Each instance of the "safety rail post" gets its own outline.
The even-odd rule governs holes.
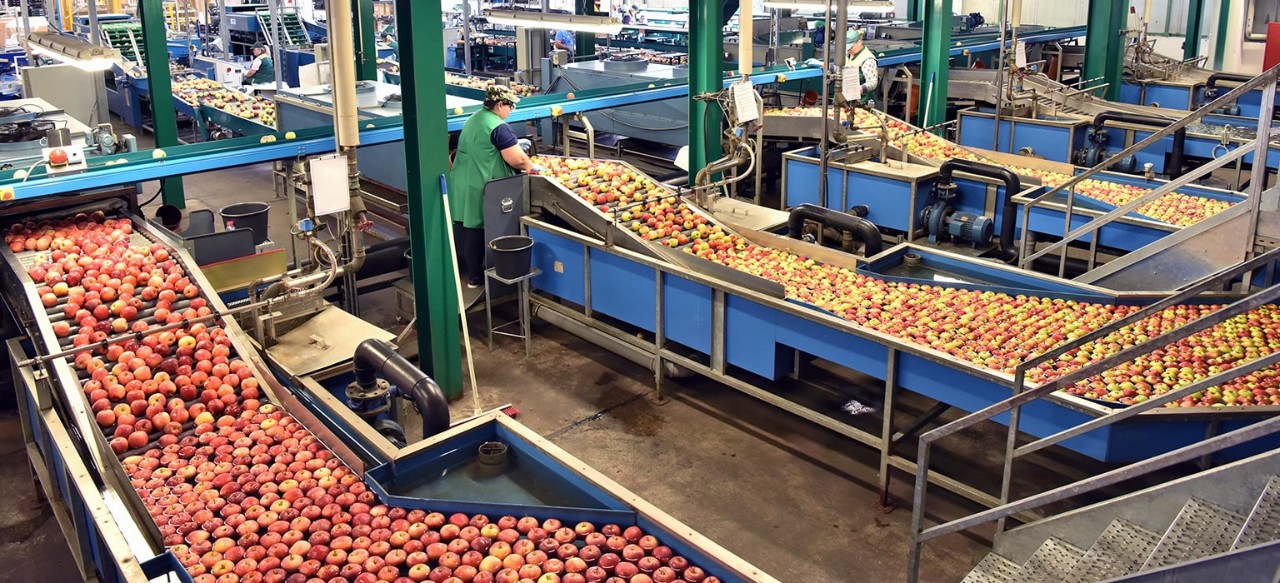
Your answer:
[[[1139,344],[1060,376],[1031,390],[1025,390],[1025,376],[1027,371],[1135,322],[1139,321],[1243,274],[1248,274],[1265,265],[1270,269],[1280,258],[1280,248],[1223,270],[1201,280],[1179,292],[1121,319],[1020,363],[1014,369],[1013,396],[921,435],[916,467],[916,481],[913,499],[912,522],[913,543],[909,555],[909,581],[916,582],[923,542],[940,535],[965,529],[971,525],[943,532],[939,529],[982,515],[989,518],[973,524],[996,520],[1001,532],[1008,517],[1039,505],[1023,506],[1036,496],[1011,504],[1009,498],[1014,458],[1124,419],[1186,394],[1190,394],[1280,362],[1280,351],[1228,370],[1163,396],[1164,401],[1149,401],[1133,412],[1108,415],[1020,447],[1016,447],[1018,415],[1022,406],[1158,348],[1178,341],[1280,298],[1280,285],[1273,285],[1217,311]],[[1001,489],[1001,505],[995,509],[1012,509],[1007,512],[993,513],[989,511],[923,530],[923,523],[931,450],[934,442],[1005,412],[1010,413]],[[1087,480],[1068,485],[1051,492],[1087,484]],[[1160,460],[1182,451],[1177,450],[1152,459]],[[1080,493],[1109,485],[1099,484]],[[1196,445],[1202,445],[1224,436],[1219,436]]]

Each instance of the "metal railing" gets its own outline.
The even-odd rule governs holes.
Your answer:
[[[1173,306],[1190,300],[1200,293],[1216,289],[1243,276],[1246,280],[1260,268],[1273,269],[1280,260],[1280,248],[1213,274],[1156,303],[1015,366],[1012,397],[921,435],[917,462],[912,518],[912,545],[909,556],[908,581],[914,583],[918,580],[922,547],[926,541],[996,520],[998,531],[1003,531],[1006,518],[1188,461],[1280,431],[1279,416],[1139,462],[1016,501],[1009,501],[1015,460],[1026,455],[1256,371],[1280,363],[1280,350],[1195,382],[1049,436],[1018,446],[1020,408],[1096,375],[1280,299],[1280,285],[1269,286],[1220,309],[1160,335],[1062,375],[1033,389],[1026,390],[1027,372]],[[999,506],[927,528],[923,527],[931,450],[936,441],[1005,413],[1009,413]]]
[[[1059,277],[1064,276],[1070,243],[1090,235],[1090,270],[1097,255],[1100,229],[1144,205],[1249,154],[1254,153],[1248,203],[1254,213],[1258,210],[1262,191],[1265,187],[1265,175],[1277,81],[1280,70],[1277,66],[1250,80],[1170,125],[1133,144],[1097,165],[1032,199],[1023,205],[1023,225],[1029,224],[1031,209],[1047,201],[1055,194],[1066,191],[1066,206],[1062,239],[1032,253],[1030,236],[1024,236],[1021,243],[1020,266],[1028,269],[1035,260],[1055,251],[1059,252]],[[1135,154],[1195,122],[1251,91],[1263,87],[1262,107],[1255,139],[1228,153],[1111,211],[1104,214],[1073,230],[1071,226],[1074,218],[1076,186],[1128,156]]]

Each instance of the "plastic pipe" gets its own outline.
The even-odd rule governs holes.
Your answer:
[[[367,339],[358,346],[354,355],[354,371],[357,385],[363,388],[373,387],[380,377],[396,387],[413,401],[416,409],[422,417],[422,430],[424,440],[449,428],[450,422],[448,402],[439,386],[428,376],[384,342],[374,339]]]
[[[848,232],[864,244],[864,256],[871,257],[880,253],[883,249],[883,242],[878,229],[873,223],[861,217],[829,209],[811,204],[805,203],[792,208],[788,218],[788,234],[791,238],[800,239],[802,235],[804,222],[810,220],[817,222],[824,226],[838,229]]]
[[[343,148],[354,147],[360,145],[356,96],[356,82],[353,15],[350,1],[341,0],[327,0],[327,21],[329,28],[329,39],[332,88],[334,105],[335,128],[338,145]]]

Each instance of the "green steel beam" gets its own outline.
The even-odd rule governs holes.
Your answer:
[[[694,96],[723,91],[723,27],[724,8],[720,0],[709,0],[695,3],[690,7],[689,19],[690,43],[689,58],[689,97],[690,101],[689,140],[689,183],[693,182],[695,176],[708,162],[722,157],[721,132],[723,113],[717,104],[694,99]]]
[[[1204,0],[1189,0],[1186,35],[1184,39],[1184,60],[1193,59],[1199,55],[1199,48],[1202,32],[1205,8],[1205,4]]]
[[[376,30],[376,18],[374,14],[373,0],[352,0],[355,4],[353,11],[357,20],[355,29],[358,35],[356,50],[357,59],[356,68],[357,79],[364,81],[374,81],[378,80],[377,57],[377,46],[378,36]]]
[[[575,56],[582,57],[590,57],[595,55],[596,34],[588,32],[580,32],[576,34]],[[596,14],[595,5],[595,0],[576,0],[575,14],[581,15]]]
[[[458,306],[450,244],[451,228],[444,217],[443,178],[448,171],[448,151],[442,147],[449,139],[446,121],[445,93],[439,90],[444,84],[443,30],[441,26],[441,3],[416,0],[396,0],[401,60],[405,159],[413,162],[406,164],[413,274],[418,335],[419,360],[421,368],[432,376],[451,400],[462,395],[462,377]]]
[[[1213,66],[1214,70],[1222,70],[1224,65],[1224,58],[1226,49],[1226,45],[1232,2],[1224,1],[1221,4],[1218,17]]]
[[[163,0],[141,0],[137,6],[141,22],[150,100],[153,130],[156,148],[165,148],[179,145],[176,113],[172,100],[172,82],[170,74]],[[164,203],[185,209],[185,193],[181,178],[171,178],[161,181]]]
[[[1084,79],[1101,79],[1094,84],[1109,84],[1101,96],[1109,100],[1118,100],[1123,68],[1124,42],[1121,33],[1126,24],[1126,18],[1129,2],[1125,0],[1089,0],[1088,26],[1086,34],[1086,49],[1084,67]]]
[[[906,17],[909,22],[914,22],[923,19],[923,11],[920,4],[922,0],[907,0],[907,13]]]
[[[921,127],[933,127],[946,121],[946,111],[950,57],[952,21],[952,0],[924,0],[924,34],[921,52],[921,77],[922,89],[920,97],[922,106],[919,115],[919,123]],[[842,56],[839,63],[843,64]]]

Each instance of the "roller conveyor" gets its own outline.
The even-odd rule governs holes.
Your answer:
[[[308,516],[307,506],[278,505],[266,499],[298,500],[282,493],[296,484],[320,510],[314,482],[330,477],[353,497],[351,503],[337,496],[334,516],[325,509],[326,538],[317,543],[315,520],[310,521],[311,548],[328,545],[330,538],[359,538],[360,516],[372,510],[431,524],[437,511],[442,521],[453,512],[465,522],[511,520],[530,515],[555,532],[559,516],[569,528],[616,528],[633,545],[646,533],[654,534],[671,551],[650,568],[672,569],[671,554],[686,556],[686,564],[704,567],[707,581],[770,581],[774,580],[692,532],[500,413],[482,415],[401,451],[377,444],[375,431],[342,421],[354,418],[351,412],[301,403],[333,403],[323,392],[307,395],[308,379],[273,376],[219,298],[203,292],[212,288],[175,241],[113,204],[104,215],[81,215],[76,224],[55,224],[26,232],[17,245],[0,251],[8,267],[0,275],[5,283],[5,301],[29,326],[35,361],[15,355],[21,369],[38,371],[29,386],[19,386],[19,403],[30,419],[41,420],[40,410],[52,406],[57,416],[44,418],[31,437],[48,467],[84,462],[103,489],[101,495],[120,502],[107,511],[89,502],[88,535],[67,537],[74,543],[87,540],[101,573],[118,573],[121,580],[142,580],[167,574],[177,580],[265,564],[287,572],[315,572],[304,557],[291,566],[229,554],[219,541],[228,538],[247,550],[267,536],[267,527],[287,514]],[[478,441],[506,443],[512,460],[527,472],[537,465],[541,484],[563,490],[553,510],[547,499],[529,496],[532,486],[508,485],[482,501],[426,495],[431,489],[405,489],[405,485],[445,480],[430,468],[452,467],[471,458],[459,455],[459,445]],[[103,292],[86,276],[73,287],[62,275],[47,276],[39,271],[64,253],[82,251],[91,270],[95,260],[116,256],[127,265],[156,265],[161,287],[139,284],[137,301]],[[68,325],[68,302],[77,302],[93,316],[95,300],[107,305],[106,328],[84,319],[86,314],[70,314],[87,329]],[[543,567],[582,572],[596,563],[569,561],[577,552],[557,548]],[[42,474],[41,482],[71,504],[81,500],[75,485]],[[219,504],[236,505],[237,512],[219,512],[206,497],[186,499],[192,487],[211,482]],[[120,533],[129,546],[108,552],[95,547],[101,529]],[[389,561],[398,576],[426,574],[403,560],[411,551]],[[47,452],[65,445],[82,448],[84,458],[70,461]],[[147,409],[135,414],[128,396],[135,390],[157,403],[141,402]],[[101,366],[94,360],[127,350],[135,356],[119,356],[120,364]],[[429,550],[420,533],[448,531],[437,525],[414,531],[419,550]],[[65,354],[82,343],[81,334],[93,346],[80,354]],[[580,532],[571,537],[579,549],[590,539]],[[117,277],[113,266],[110,279],[119,279],[123,295],[130,279]],[[303,451],[320,465],[300,466]],[[283,461],[268,444],[285,452],[295,462]],[[194,397],[185,393],[199,381],[204,387]],[[252,510],[246,496],[253,497],[266,509]],[[331,527],[353,519],[357,529]],[[12,214],[6,217],[4,233],[11,235]],[[128,387],[120,397],[106,386]],[[235,436],[254,433],[242,446]],[[128,432],[119,427],[125,419],[134,423]],[[270,426],[289,428],[287,433],[273,433]],[[637,524],[635,536],[621,529]],[[72,430],[61,439],[63,422]],[[290,432],[302,445],[289,445]],[[169,286],[176,287],[175,298],[168,298]],[[241,473],[251,462],[257,470]],[[158,357],[162,344],[169,353]],[[255,523],[248,531],[241,521]],[[112,280],[102,288],[116,289]],[[165,308],[177,316],[164,317]]]
[[[802,352],[883,379],[886,349],[897,354],[898,384],[970,411],[1008,396],[1004,374],[960,357],[925,348],[879,328],[850,322],[842,300],[824,295],[818,305],[793,283],[800,275],[778,276],[765,257],[782,257],[808,265],[827,265],[851,270],[875,280],[958,289],[1025,290],[1026,295],[1081,299],[1116,305],[1150,302],[1141,294],[1117,294],[1104,289],[1025,273],[910,245],[897,247],[865,262],[840,253],[762,233],[738,229],[747,255],[761,258],[759,277],[785,282],[785,298],[770,297],[719,279],[704,269],[663,261],[654,251],[635,250],[633,243],[608,242],[597,233],[580,230],[581,236],[531,218],[528,231],[542,251],[535,252],[534,265],[543,270],[533,287],[555,300],[539,302],[542,309],[563,310],[562,301],[589,305],[589,314],[603,314],[625,323],[622,333],[638,328],[682,347],[658,347],[659,355],[737,387],[740,380],[730,370],[735,366],[763,378],[776,380],[788,373],[791,355]],[[1140,424],[1120,424],[1113,435],[1088,442],[1067,441],[1067,447],[1109,461],[1134,459],[1202,438],[1192,435],[1201,421],[1220,414],[1271,415],[1273,407],[1233,411],[1210,408],[1156,410]],[[1023,428],[1034,433],[1055,431],[1054,426],[1076,416],[1106,415],[1111,409],[1090,398],[1059,393]],[[578,169],[564,174],[555,162],[547,161],[551,174],[568,181],[556,215],[578,217],[570,225],[585,224],[603,210],[594,208],[575,191]],[[926,278],[894,271],[906,253],[917,253],[942,272],[967,273],[965,281],[982,283],[959,284],[955,278]],[[671,320],[671,314],[700,315],[719,303],[728,310],[716,318],[698,316],[690,322]],[[658,303],[627,290],[650,290],[660,288]],[[581,264],[586,256],[587,267],[581,270],[562,267]],[[948,378],[946,388],[927,379]],[[570,197],[578,197],[577,207],[569,204]],[[674,247],[689,255],[682,242]],[[1176,436],[1186,430],[1188,442]]]

